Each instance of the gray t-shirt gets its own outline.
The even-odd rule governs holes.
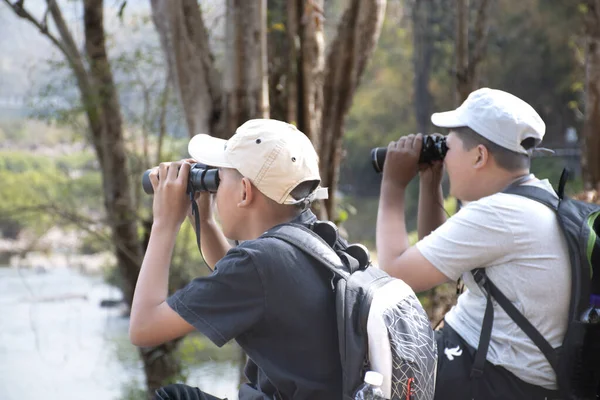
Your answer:
[[[536,201],[516,195],[498,193],[468,204],[439,228],[417,243],[417,247],[424,257],[449,278],[456,281],[461,275],[467,288],[459,297],[456,305],[445,315],[445,320],[470,345],[477,349],[487,299],[472,278],[470,270],[484,266],[488,276],[525,317],[533,324],[553,347],[560,347],[566,330],[570,295],[570,265],[568,249],[554,211]],[[494,322],[487,359],[492,363],[505,368],[524,381],[550,389],[557,389],[555,374],[541,351],[494,301]],[[530,184],[554,192],[549,182],[536,180]]]

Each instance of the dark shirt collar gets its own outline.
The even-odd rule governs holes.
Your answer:
[[[292,223],[298,224],[307,225],[311,224],[317,220],[317,219],[313,212],[309,209],[307,209],[290,221]]]

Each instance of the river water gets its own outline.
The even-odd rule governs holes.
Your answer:
[[[14,268],[0,268],[0,400],[32,400],[43,399],[72,400],[140,399],[131,394],[142,389],[144,380],[143,369],[135,347],[128,341],[128,318],[123,317],[120,308],[100,308],[101,299],[121,299],[119,290],[104,283],[102,278],[85,276],[72,269],[64,268],[55,268],[45,271]],[[200,387],[207,392],[219,397],[237,398],[237,385],[239,381],[238,363],[231,359],[217,361],[210,358],[190,366],[186,373],[188,377],[188,384]]]

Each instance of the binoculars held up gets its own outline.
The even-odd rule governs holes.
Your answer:
[[[220,181],[218,169],[213,167],[209,167],[200,163],[196,163],[191,166],[189,174],[187,190],[187,194],[203,191],[214,193],[217,191]],[[142,176],[142,186],[146,194],[153,194],[153,188],[149,176],[152,170],[153,169],[147,169]]]
[[[444,136],[432,135],[425,135],[423,138],[423,143],[418,164],[425,163],[430,163],[434,161],[443,160],[447,152],[448,148],[446,144],[446,139]],[[371,149],[371,162],[376,172],[381,173],[383,170],[385,160],[387,152],[387,147],[380,147]]]

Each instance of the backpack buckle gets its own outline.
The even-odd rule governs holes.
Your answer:
[[[472,271],[472,275],[475,281],[478,285],[479,286],[483,286],[486,284],[487,280],[487,276],[484,271],[483,268],[478,268]]]

